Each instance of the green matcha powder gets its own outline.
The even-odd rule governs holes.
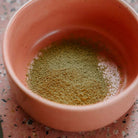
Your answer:
[[[103,76],[103,71],[99,68],[98,63],[99,63],[97,51],[88,45],[83,45],[79,43],[75,43],[69,42],[71,43],[60,42],[62,43],[56,43],[52,44],[49,48],[41,50],[30,66],[29,69],[27,76],[27,82],[30,89],[35,93],[51,101],[52,101],[63,104],[74,105],[84,105],[93,104],[102,101],[106,97],[109,92],[108,87],[108,80],[106,80]]]

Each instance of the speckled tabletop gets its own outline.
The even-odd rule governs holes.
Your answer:
[[[130,110],[122,117],[121,118],[110,125],[95,131],[87,132],[72,133],[70,132],[64,132],[57,130],[53,129],[38,123],[25,113],[19,105],[17,105],[13,99],[13,96],[10,91],[10,87],[6,76],[6,72],[3,64],[2,57],[2,51],[1,53],[2,46],[2,42],[5,29],[7,24],[11,17],[15,12],[17,10],[28,0],[0,0],[0,138],[2,138],[2,130],[3,132],[3,137],[6,138],[138,138],[138,96],[136,101]],[[138,12],[138,0],[126,0],[134,9]]]

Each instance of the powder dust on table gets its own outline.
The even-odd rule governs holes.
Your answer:
[[[27,74],[27,82],[30,89],[35,93],[47,99],[58,103],[72,105],[84,105],[93,104],[102,101],[106,97],[109,92],[108,85],[108,80],[103,77],[103,73],[101,69],[99,67],[98,53],[92,48],[88,45],[84,45],[77,43],[70,43],[60,42],[62,43],[57,43],[51,44],[51,46],[45,49],[41,50],[30,66],[29,70]]]

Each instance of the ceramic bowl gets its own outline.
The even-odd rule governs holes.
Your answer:
[[[138,16],[134,10],[127,4],[121,0],[32,0],[27,3],[20,9],[17,12],[12,18],[9,23],[6,30],[4,38],[3,51],[3,55],[6,69],[11,87],[11,91],[14,95],[15,98],[18,103],[24,110],[26,112],[36,120],[50,127],[61,130],[68,131],[87,131],[97,129],[105,126],[120,118],[133,104],[136,98],[136,94],[138,89]],[[103,35],[104,34],[121,44],[118,46],[113,47],[113,51],[120,51],[118,59],[122,59],[124,64],[127,80],[125,89],[115,96],[105,101],[95,104],[83,106],[78,106],[66,105],[57,103],[44,99],[37,95],[27,88],[25,80],[26,69],[28,64],[32,59],[33,56],[43,47],[45,43],[49,43],[56,40],[58,37],[62,37],[62,35],[57,36],[51,35],[61,30],[69,28],[77,28],[75,27],[95,28],[96,31],[100,31]],[[42,42],[43,42],[41,46],[37,45]]]

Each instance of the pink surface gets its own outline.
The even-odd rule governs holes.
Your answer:
[[[56,130],[48,128],[47,127],[37,123],[24,113],[20,107],[14,103],[13,96],[14,95],[10,94],[10,90],[9,85],[7,81],[6,74],[3,64],[1,64],[0,67],[0,87],[1,92],[0,90],[1,95],[0,100],[0,122],[1,122],[4,134],[4,137],[12,137],[16,138],[21,137],[29,138],[29,136],[32,137],[64,137],[94,137],[100,138],[105,137],[128,137],[133,138],[138,137],[138,118],[136,117],[138,114],[138,108],[137,110],[138,105],[138,101],[136,101],[135,105],[131,108],[129,112],[124,115],[121,119],[111,125],[108,126],[95,131],[89,132],[73,133],[63,132]],[[7,23],[13,11],[15,11],[15,8],[19,7],[23,1],[13,1],[8,0],[5,2],[1,2],[0,5],[1,6],[0,11],[0,20],[1,18],[0,26],[0,40],[2,40],[4,30]],[[133,6],[137,8],[136,6],[138,3],[138,1],[132,1]],[[0,62],[3,63],[1,58],[0,57]]]

